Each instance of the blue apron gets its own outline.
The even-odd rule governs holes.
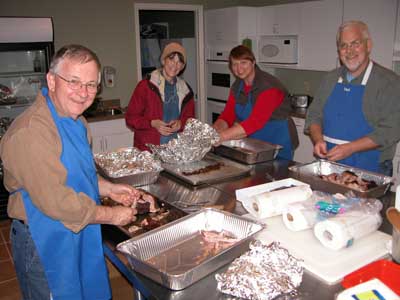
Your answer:
[[[362,81],[361,85],[344,84],[342,78],[339,79],[327,101],[324,107],[323,114],[323,128],[324,140],[326,141],[328,150],[339,144],[342,144],[359,139],[370,133],[373,129],[368,123],[363,112],[363,97],[366,85],[373,65],[372,61],[370,61]],[[380,150],[371,150],[355,153],[348,157],[337,162],[375,172],[379,172],[379,164]]]
[[[289,132],[288,121],[286,120],[269,120],[264,126],[264,127],[250,135],[249,137],[265,141],[271,143],[280,145],[283,147],[278,153],[277,157],[289,160],[292,160],[293,156],[292,145],[290,136]],[[241,122],[248,118],[253,110],[253,106],[251,100],[252,95],[250,90],[247,97],[247,103],[244,105],[237,103],[235,105],[235,111],[237,119]],[[243,88],[243,81],[241,81],[238,93],[237,92],[236,98],[238,98],[240,92]]]
[[[45,271],[51,293],[54,300],[75,300],[110,299],[111,297],[108,275],[102,245],[101,229],[99,224],[90,224],[78,233],[74,233],[65,227],[60,221],[52,219],[44,214],[33,204],[27,190],[21,189],[30,231]],[[66,117],[59,117],[48,95],[48,90],[44,87],[41,92],[45,97],[62,142],[62,148],[61,161],[67,171],[66,186],[70,187],[77,193],[81,192],[86,194],[98,204],[100,204],[98,184],[93,158],[89,143],[87,141],[86,129],[81,121]]]

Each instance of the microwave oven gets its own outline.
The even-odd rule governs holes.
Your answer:
[[[235,76],[231,72],[229,68],[228,62],[207,61],[206,67],[207,87],[207,98],[209,99],[227,101],[229,94],[230,88],[235,80]]]
[[[258,46],[259,62],[262,63],[290,64],[298,64],[298,58],[297,35],[286,35],[284,36],[260,36]]]

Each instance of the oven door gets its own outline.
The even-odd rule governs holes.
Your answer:
[[[207,123],[211,125],[215,122],[224,109],[226,104],[226,102],[224,101],[213,100],[207,99]]]
[[[207,98],[217,100],[224,100],[228,99],[229,93],[230,88],[236,78],[231,74],[229,69],[228,62],[223,62],[207,61]]]

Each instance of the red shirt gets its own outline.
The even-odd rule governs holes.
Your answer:
[[[243,128],[248,136],[259,130],[264,127],[269,120],[274,110],[278,108],[282,103],[284,99],[284,93],[277,88],[271,88],[264,91],[260,94],[256,100],[252,111],[249,117],[240,123]],[[224,110],[218,118],[227,122],[230,128],[237,119],[235,111],[235,107],[236,103],[235,98],[231,89],[227,103]],[[251,89],[252,86],[244,85],[244,89],[246,96]]]

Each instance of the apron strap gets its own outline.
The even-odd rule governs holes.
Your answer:
[[[347,143],[349,143],[349,141],[343,140],[338,139],[329,137],[330,136],[323,135],[323,139],[327,142],[329,142],[333,144],[339,145]]]
[[[372,70],[373,64],[372,60],[371,59],[368,65],[365,73],[362,80],[361,85],[363,85],[365,86],[370,76]],[[343,83],[343,78],[340,76],[338,79],[338,83]]]

